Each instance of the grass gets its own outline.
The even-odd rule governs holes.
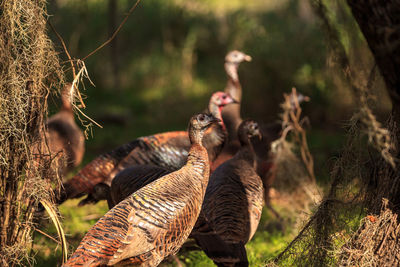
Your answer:
[[[284,233],[276,227],[279,224],[275,217],[268,212],[268,210],[264,209],[258,230],[252,240],[246,245],[250,266],[264,266],[266,262],[276,256],[294,236],[296,230],[289,226]],[[77,207],[79,199],[74,200],[69,200],[60,206],[60,212],[63,218],[63,226],[66,234],[70,252],[74,251],[85,234],[96,221],[100,217],[109,210],[105,201],[100,202],[95,205],[89,205],[82,207]],[[34,238],[34,244],[32,252],[36,254],[36,262],[35,266],[41,267],[50,266],[61,266],[61,251],[56,242],[36,231]],[[202,266],[215,266],[209,258],[201,251],[191,251],[184,254],[178,253],[179,260],[187,267]],[[55,228],[47,221],[42,221],[40,229],[53,237],[57,237]],[[168,261],[161,266],[176,266],[175,261]]]

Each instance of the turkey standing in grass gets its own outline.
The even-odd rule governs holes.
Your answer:
[[[234,157],[221,165],[212,173],[206,192],[202,208],[201,214],[191,235],[211,259],[219,266],[248,266],[248,262],[246,254],[245,245],[253,236],[256,230],[261,217],[263,202],[263,188],[261,178],[256,172],[257,164],[257,157],[250,139],[256,138],[260,140],[261,134],[257,123],[251,120],[244,120],[240,126],[238,132],[238,136],[241,146],[239,150]]]
[[[186,131],[175,131],[139,138],[108,153],[103,154],[92,161],[70,180],[63,185],[65,189],[57,203],[61,203],[67,199],[79,197],[85,194],[92,194],[96,185],[101,183],[110,186],[113,179],[117,173],[130,166],[139,165],[152,165],[159,166],[168,170],[173,171],[178,169],[185,163],[190,146],[190,142]],[[208,152],[210,163],[214,160],[221,150],[225,140],[225,128],[224,124],[212,126],[206,133],[203,142]],[[215,92],[210,99],[209,106],[210,112],[215,116],[220,117],[221,110],[224,106],[235,102],[230,96],[222,92]],[[101,196],[89,195],[88,198],[83,200],[80,204],[92,203],[105,198],[105,196]]]
[[[227,127],[228,139],[222,151],[217,158],[212,164],[211,171],[213,172],[219,165],[233,157],[238,150],[240,146],[237,136],[237,130],[242,121],[241,114],[240,114],[242,94],[242,88],[239,79],[238,72],[238,68],[241,62],[246,61],[251,61],[251,57],[239,51],[235,50],[227,53],[225,60],[225,68],[228,78],[227,84],[225,88],[225,92],[232,96],[238,103],[224,108],[222,116]],[[277,168],[274,155],[270,153],[271,143],[281,137],[282,129],[282,125],[279,123],[262,123],[259,125],[262,135],[262,139],[258,141],[256,147],[258,156],[260,157],[260,161],[258,165],[257,172],[260,175],[263,182],[264,190],[264,199],[267,206],[278,218],[279,216],[270,204],[270,198],[269,193],[276,176]],[[299,104],[303,101],[308,101],[309,98],[298,93],[297,97]],[[294,101],[291,101],[293,110],[295,108]]]
[[[199,114],[191,118],[189,126],[189,137],[191,144],[186,164],[180,169],[160,178],[135,192],[104,215],[85,236],[77,249],[64,266],[95,266],[121,264],[147,266],[157,266],[165,257],[175,254],[187,238],[193,227],[199,215],[205,192],[208,182],[210,169],[207,151],[202,142],[203,136],[206,129],[219,120],[211,115]]]

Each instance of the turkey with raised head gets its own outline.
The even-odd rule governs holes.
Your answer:
[[[257,228],[261,216],[263,204],[263,188],[261,178],[256,172],[258,159],[252,144],[252,139],[261,139],[261,134],[257,123],[251,120],[246,120],[241,123],[238,132],[238,136],[241,146],[235,156],[221,165],[212,173],[206,192],[200,216],[191,235],[210,258],[219,266],[248,266],[248,262],[246,254],[245,245],[253,236]]]
[[[130,157],[126,157],[116,169],[122,169],[112,180],[111,184],[110,195],[103,195],[103,197],[98,199],[107,199],[110,209],[115,205],[140,188],[162,176],[172,171],[171,170],[162,166],[152,164],[142,165],[138,165],[134,163],[129,164]],[[208,148],[208,152],[210,161],[214,159],[221,149],[226,135],[225,126],[222,119],[221,112],[225,105],[232,103],[234,101],[228,94],[221,92],[217,92],[213,94],[209,103],[209,112],[221,121],[208,129],[203,140],[204,145]],[[100,189],[104,187],[104,184],[100,184]],[[97,184],[94,191],[98,191]],[[189,143],[189,139],[187,136],[187,140]]]
[[[210,169],[207,151],[202,142],[203,136],[206,129],[219,120],[211,115],[199,114],[191,118],[188,131],[191,144],[186,163],[181,169],[164,176],[138,190],[106,213],[87,233],[76,250],[64,266],[95,266],[119,264],[124,265],[157,266],[164,258],[177,252],[187,238],[193,227],[199,214],[208,182]]]
[[[253,59],[241,51],[233,50],[228,53],[225,58],[225,62],[224,67],[228,78],[227,83],[225,89],[225,93],[228,93],[232,98],[236,100],[236,103],[226,107],[222,112],[222,116],[226,125],[228,134],[228,139],[224,146],[223,150],[217,158],[212,164],[212,171],[216,169],[220,164],[229,159],[236,153],[240,146],[240,144],[237,138],[237,130],[242,120],[240,112],[241,106],[242,92],[242,88],[239,79],[238,70],[240,63],[246,61],[250,61]]]
[[[89,194],[88,198],[83,200],[81,204],[91,203],[99,201],[91,194],[96,185],[102,183],[110,186],[113,179],[117,173],[130,166],[141,165],[153,165],[161,167],[171,171],[177,170],[185,163],[190,146],[190,142],[186,131],[177,131],[173,132],[162,133],[139,138],[112,151],[101,155],[87,165],[70,180],[64,183],[64,189],[57,203],[61,203],[66,199],[79,197],[85,194]],[[213,161],[221,150],[225,140],[225,126],[221,120],[221,123],[212,126],[206,133],[203,142],[208,152],[209,160]],[[209,111],[215,116],[221,118],[221,111],[224,106],[231,104],[235,102],[228,94],[221,92],[216,92],[211,97],[209,103]]]

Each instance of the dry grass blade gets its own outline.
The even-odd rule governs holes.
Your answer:
[[[53,207],[51,203],[50,203],[46,200],[42,200],[40,201],[45,209],[49,215],[53,223],[56,228],[61,244],[62,248],[62,259],[64,264],[67,260],[68,252],[67,244],[64,232],[57,213]]]
[[[80,67],[79,71],[75,76],[71,86],[71,91],[73,92],[77,92],[77,94],[81,103],[83,103],[83,100],[81,100],[81,96],[78,89],[80,81],[83,85],[83,80],[84,78],[88,79],[91,84],[94,85],[89,76],[85,65],[83,61],[79,60],[78,60],[76,64]],[[91,118],[84,113],[75,103],[74,99],[71,101],[73,108],[78,111],[78,112],[92,123],[99,127],[99,128],[103,128],[101,125]],[[91,125],[90,123],[87,123],[79,117],[80,121],[81,121],[82,125],[86,127],[86,129],[85,133],[87,132]],[[71,93],[72,99],[74,95],[77,95]]]

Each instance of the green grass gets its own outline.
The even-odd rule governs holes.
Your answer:
[[[278,224],[278,222],[268,211],[264,209],[261,221],[260,220],[259,228],[252,240],[246,245],[250,266],[264,266],[266,262],[276,256],[294,236],[294,230],[289,226],[285,233],[278,230],[265,230],[272,228],[269,226]],[[82,207],[77,206],[79,200],[69,200],[60,206],[60,212],[63,218],[63,225],[67,238],[70,254],[74,251],[85,234],[97,220],[101,216],[109,210],[105,201],[100,202],[95,205],[90,205]],[[60,265],[61,257],[61,251],[59,246],[57,246],[56,242],[45,236],[36,232],[34,238],[34,244],[33,251],[36,255],[36,266],[40,267]],[[201,251],[192,251],[178,254],[179,259],[186,267],[205,266],[215,266],[209,258]],[[44,220],[41,224],[40,229],[50,235],[56,237],[55,228]],[[162,266],[175,266],[175,261],[168,261]]]

